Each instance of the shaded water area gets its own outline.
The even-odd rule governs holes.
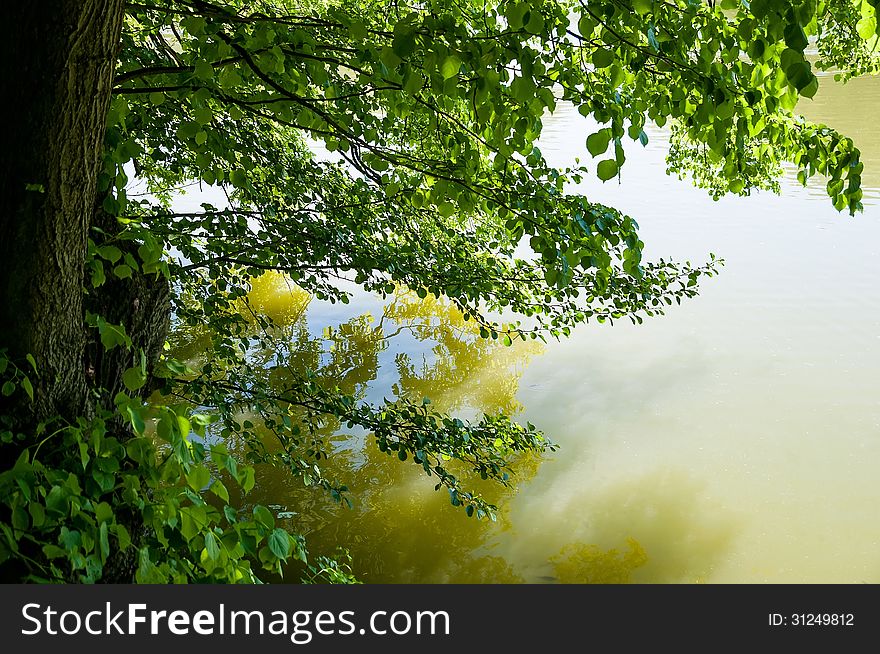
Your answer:
[[[519,464],[517,491],[487,489],[501,509],[496,523],[467,519],[417,466],[380,454],[366,435],[330,425],[335,450],[327,473],[351,488],[351,510],[278,471],[262,470],[249,500],[270,505],[286,525],[305,534],[313,553],[332,553],[338,544],[352,552],[354,572],[365,582],[644,582],[652,583],[823,582],[880,582],[880,296],[875,282],[880,272],[880,134],[871,126],[880,97],[880,79],[857,79],[842,87],[825,77],[818,97],[798,107],[809,118],[832,125],[853,138],[864,154],[865,212],[853,218],[834,211],[820,179],[803,189],[791,176],[783,180],[781,197],[765,193],[713,202],[704,192],[664,174],[667,135],[651,129],[648,147],[630,146],[620,182],[587,181],[579,190],[638,219],[649,258],[667,256],[701,263],[711,251],[727,261],[719,277],[705,281],[701,295],[642,325],[586,325],[559,342],[506,347],[480,340],[460,315],[442,302],[401,293],[388,302],[360,293],[346,308],[310,301],[278,279],[267,278],[254,292],[252,302],[290,329],[291,358],[339,382],[343,389],[373,403],[395,396],[430,397],[438,407],[466,417],[503,410],[540,427],[561,447],[555,454]],[[583,145],[591,124],[564,106],[547,121],[540,149],[555,163],[568,166],[576,156],[591,161]]]

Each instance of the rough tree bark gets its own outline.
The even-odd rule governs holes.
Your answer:
[[[97,184],[124,11],[124,0],[56,0],[43,2],[20,2],[10,6],[5,14],[10,28],[0,42],[4,59],[3,84],[7,117],[3,127],[3,147],[0,159],[0,345],[12,360],[22,361],[29,352],[35,357],[34,403],[24,401],[22,392],[0,400],[0,415],[13,417],[13,427],[26,433],[37,423],[55,417],[65,420],[92,415],[100,403],[110,409],[115,392],[122,390],[121,375],[132,363],[133,354],[120,348],[105,353],[98,340],[97,330],[86,328],[84,310],[93,311],[114,324],[124,324],[138,354],[143,349],[151,363],[156,360],[167,333],[170,308],[167,281],[137,275],[125,280],[112,279],[98,289],[85,293],[84,265],[91,226],[112,236],[120,229],[116,220],[101,211]],[[104,566],[103,581],[132,581],[134,556],[113,552]],[[0,470],[8,468],[21,451],[13,446],[1,446]],[[119,516],[136,541],[140,529],[139,516]],[[2,581],[13,581],[24,573],[12,562],[0,571]],[[120,420],[113,427],[121,439],[130,435]],[[47,446],[40,458],[51,455]]]
[[[33,353],[38,369],[33,407],[9,406],[1,408],[20,416],[23,422],[41,421],[54,414],[69,418],[89,413],[84,355],[88,338],[83,321],[83,267],[90,223],[93,218],[105,125],[123,16],[123,0],[59,0],[51,2],[19,2],[9,6],[5,14],[9,27],[2,40],[6,115],[3,155],[0,159],[0,343],[14,360]]]

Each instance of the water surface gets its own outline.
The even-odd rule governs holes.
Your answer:
[[[839,87],[826,76],[820,95],[798,108],[809,117],[841,129],[863,149],[866,212],[854,218],[836,212],[824,196],[822,179],[805,189],[787,176],[780,197],[765,192],[713,202],[704,192],[664,174],[665,133],[652,128],[648,147],[631,146],[620,183],[589,181],[580,190],[637,218],[649,257],[669,256],[701,263],[712,251],[727,261],[720,276],[706,281],[700,296],[643,325],[583,326],[562,342],[505,348],[480,340],[448,305],[401,293],[389,306],[362,293],[346,309],[291,297],[285,288],[262,288],[263,301],[280,305],[302,357],[351,392],[371,402],[396,395],[429,396],[442,408],[467,416],[504,409],[536,424],[562,446],[556,454],[520,464],[518,492],[491,491],[502,507],[497,523],[479,523],[455,509],[417,468],[380,454],[363,434],[339,431],[331,472],[352,489],[353,510],[335,504],[282,473],[263,471],[251,500],[271,504],[292,529],[306,532],[311,551],[329,553],[339,544],[353,553],[355,572],[366,582],[880,582],[880,404],[877,379],[880,368],[880,327],[878,189],[880,185],[880,134],[872,128],[880,94],[880,80],[858,79]],[[547,121],[541,151],[561,166],[590,157],[583,146],[591,124],[565,107]]]

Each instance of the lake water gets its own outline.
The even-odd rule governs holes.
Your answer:
[[[654,128],[647,147],[629,146],[621,183],[590,181],[581,188],[593,199],[615,206],[639,220],[648,257],[670,256],[701,263],[711,251],[727,261],[719,276],[704,282],[701,295],[642,325],[582,326],[565,341],[506,348],[479,340],[457,314],[443,304],[402,294],[388,305],[361,293],[347,308],[307,302],[268,282],[254,294],[267,312],[287,313],[293,336],[315,365],[350,391],[371,402],[398,394],[431,397],[438,406],[466,416],[503,409],[537,425],[562,447],[553,455],[519,464],[517,492],[488,490],[501,509],[496,524],[465,518],[415,465],[381,455],[363,434],[338,432],[330,472],[352,489],[353,509],[340,506],[282,473],[262,470],[250,500],[270,504],[290,528],[305,532],[313,553],[331,553],[338,544],[352,552],[355,572],[366,582],[557,582],[737,583],[744,582],[880,582],[880,303],[880,222],[880,132],[873,128],[880,94],[880,79],[857,79],[842,87],[825,76],[820,94],[798,108],[810,118],[838,127],[861,147],[865,166],[865,212],[853,218],[834,211],[819,179],[807,189],[787,177],[780,196],[764,193],[718,200],[664,173],[665,133]],[[547,121],[540,149],[559,166],[590,158],[583,145],[591,125],[574,111],[563,109]]]

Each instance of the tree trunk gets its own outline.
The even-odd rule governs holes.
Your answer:
[[[28,352],[35,357],[38,373],[34,381],[35,403],[0,406],[1,410],[26,426],[55,415],[70,418],[91,413],[85,367],[86,334],[83,311],[83,269],[89,228],[92,219],[114,69],[123,16],[123,0],[59,0],[48,2],[18,2],[7,7],[8,30],[2,41],[6,64],[3,71],[7,113],[0,177],[0,347],[7,348],[10,359],[23,361]]]
[[[6,13],[10,28],[1,43],[7,64],[3,70],[7,113],[0,164],[0,348],[6,348],[8,357],[26,370],[25,356],[35,357],[37,373],[31,376],[35,396],[32,404],[22,392],[0,400],[0,415],[17,430],[28,434],[40,422],[57,416],[64,421],[94,414],[97,406],[112,407],[112,398],[122,387],[122,372],[132,364],[133,353],[121,347],[106,353],[99,344],[97,330],[86,328],[84,310],[89,310],[116,324],[124,324],[134,344],[134,352],[144,351],[152,365],[166,337],[170,310],[168,282],[137,275],[125,280],[112,279],[85,295],[84,265],[90,228],[97,225],[110,236],[120,229],[116,219],[101,212],[97,188],[110,98],[124,12],[123,0],[49,0],[11,4]],[[127,553],[112,552],[103,569],[103,581],[132,581],[135,562],[133,547]],[[14,561],[7,561],[0,571],[2,581],[15,581],[28,573]],[[0,446],[0,470],[9,468],[20,452],[20,445]],[[136,541],[142,526],[139,515],[118,515]],[[111,426],[121,440],[131,435],[120,420]],[[51,447],[45,447],[41,458],[51,457]]]

